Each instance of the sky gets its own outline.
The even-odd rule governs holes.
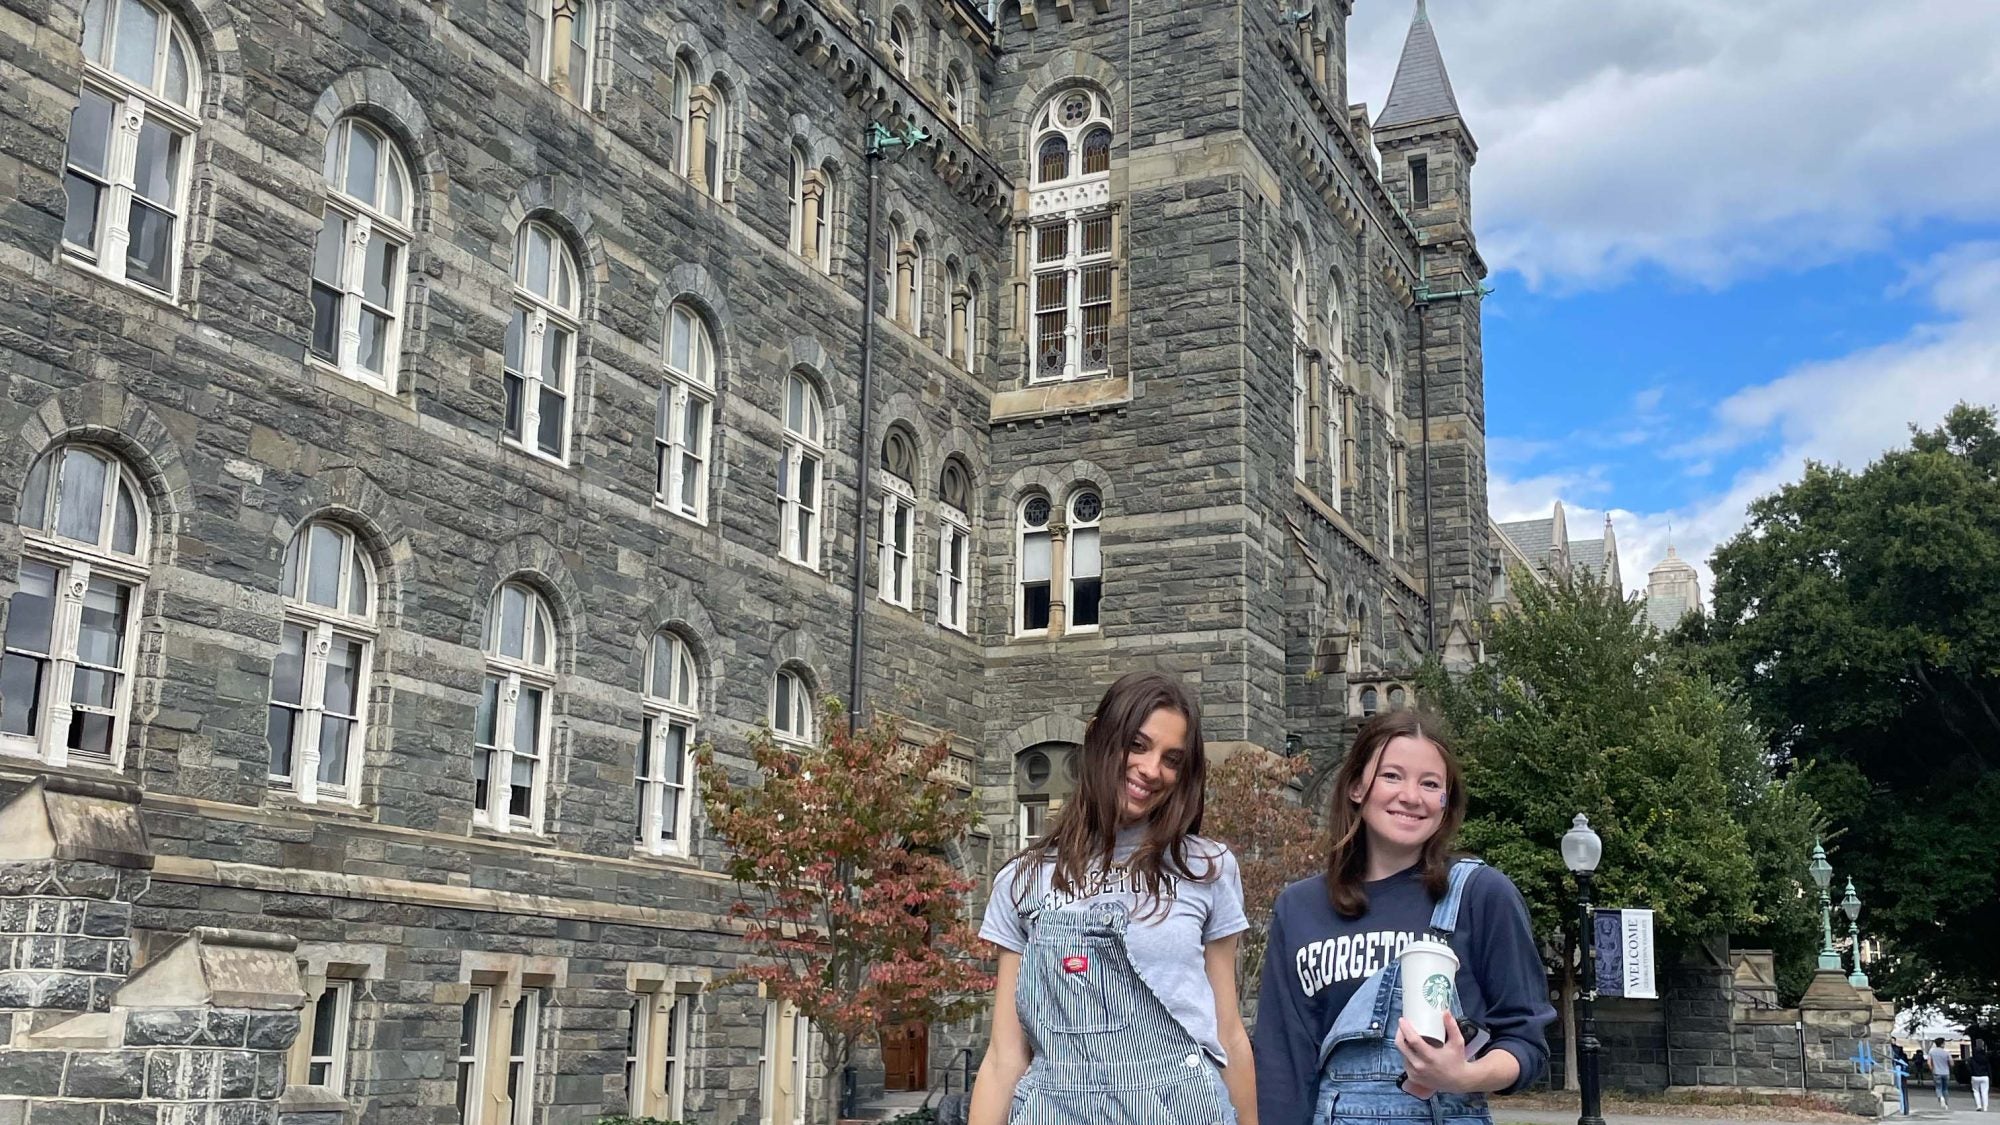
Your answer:
[[[1491,273],[1484,315],[1490,508],[1500,521],[1546,516],[1560,498],[1573,538],[1593,533],[1612,514],[1626,586],[1638,590],[1671,541],[1712,593],[1711,550],[1743,527],[1748,503],[1798,478],[1807,459],[1859,468],[1907,441],[1911,424],[1932,428],[1957,401],[2000,406],[2000,0],[1428,0],[1429,11],[1462,112],[1480,148],[1472,180],[1473,226]],[[1379,111],[1387,95],[1416,0],[1356,0],[1349,26],[1350,98]]]

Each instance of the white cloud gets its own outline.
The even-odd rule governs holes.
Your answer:
[[[1801,364],[1772,381],[1740,389],[1712,408],[1713,430],[1697,445],[1712,452],[1749,452],[1753,459],[1721,488],[1667,512],[1614,511],[1623,576],[1629,589],[1643,589],[1646,571],[1664,556],[1670,530],[1678,552],[1701,572],[1704,594],[1712,593],[1711,551],[1742,528],[1748,503],[1798,478],[1807,459],[1839,463],[1857,472],[1884,451],[1907,444],[1910,424],[1933,428],[1957,402],[2000,405],[2000,242],[1960,245],[1912,270],[1910,284],[1922,289],[1938,315],[1896,341],[1831,360]],[[1553,499],[1563,498],[1573,536],[1602,518],[1603,510],[1586,504],[1612,498],[1598,468],[1576,472],[1555,471],[1515,480],[1496,472],[1488,483],[1495,519],[1517,519],[1546,513]],[[1690,475],[1712,468],[1706,459],[1689,468]]]
[[[1929,219],[1986,220],[2000,208],[2000,178],[1986,172],[2000,136],[2000,4],[1985,0],[1756,0],[1666,0],[1608,4],[1600,0],[1431,0],[1430,10],[1462,108],[1482,148],[1472,187],[1482,247],[1496,267],[1516,269],[1533,284],[1572,286],[1614,283],[1645,264],[1715,287],[1757,271],[1815,265],[1888,244],[1902,225]],[[1413,4],[1399,0],[1362,0],[1350,24],[1351,97],[1379,108],[1386,97]]]

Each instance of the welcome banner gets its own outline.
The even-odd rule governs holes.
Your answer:
[[[1595,911],[1593,936],[1596,954],[1596,987],[1599,995],[1641,999],[1658,999],[1654,959],[1654,912],[1649,909],[1599,909]]]

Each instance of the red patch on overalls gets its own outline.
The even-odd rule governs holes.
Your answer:
[[[1065,972],[1075,974],[1088,972],[1089,962],[1088,957],[1083,955],[1071,955],[1063,958],[1061,963]]]

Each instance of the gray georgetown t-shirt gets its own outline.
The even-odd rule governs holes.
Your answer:
[[[1017,954],[1025,949],[1028,937],[1025,914],[1039,910],[1080,910],[1105,901],[1125,905],[1130,919],[1126,935],[1127,954],[1142,980],[1180,1024],[1221,1064],[1227,1061],[1218,1036],[1214,994],[1206,974],[1203,946],[1248,930],[1240,872],[1234,855],[1220,842],[1190,836],[1186,850],[1193,875],[1213,874],[1207,882],[1168,875],[1164,892],[1167,907],[1142,918],[1149,903],[1132,883],[1124,866],[1140,839],[1137,828],[1120,831],[1110,870],[1096,873],[1073,892],[1057,894],[1052,888],[1053,863],[1040,864],[1028,895],[1015,894],[1022,861],[1011,862],[998,873],[980,932],[982,938]]]

